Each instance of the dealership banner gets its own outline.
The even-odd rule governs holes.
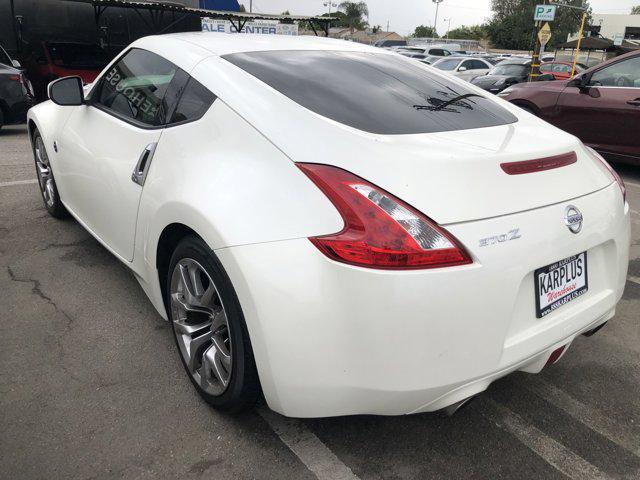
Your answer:
[[[282,24],[277,21],[265,20],[246,21],[240,33],[255,34],[267,34],[290,35],[298,35],[298,24]],[[224,20],[208,18],[202,18],[202,31],[207,32],[232,33],[237,33],[237,30],[229,20]]]

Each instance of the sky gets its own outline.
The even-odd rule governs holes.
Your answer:
[[[412,33],[418,24],[433,25],[436,8],[432,0],[367,0],[370,16],[369,21],[370,25],[381,25],[385,31],[388,21],[390,30],[405,36]],[[462,25],[471,25],[481,23],[491,17],[490,0],[443,0],[438,9],[437,31],[441,35],[445,35],[450,21],[451,30]],[[253,0],[253,6],[254,12],[279,14],[288,9],[291,14],[306,15],[315,15],[329,12],[329,7],[322,5],[328,0]],[[632,6],[640,4],[640,0],[589,0],[594,13],[626,14],[630,12]],[[249,0],[238,0],[249,10]],[[332,4],[338,4],[343,0],[333,0]]]

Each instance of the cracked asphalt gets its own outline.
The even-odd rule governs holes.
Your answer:
[[[288,444],[258,410],[232,416],[218,414],[198,398],[184,373],[167,324],[155,312],[130,272],[73,220],[59,221],[47,216],[36,183],[12,183],[36,178],[24,126],[0,129],[0,479],[85,479],[206,478],[221,479],[342,478],[328,471],[312,471],[293,437]],[[319,440],[358,479],[499,478],[640,478],[640,214],[640,168],[615,166],[629,183],[628,196],[633,212],[633,242],[628,284],[614,320],[593,338],[578,338],[560,362],[536,376],[518,373],[497,382],[475,402],[452,418],[431,414],[386,418],[366,416],[298,421],[296,429]]]

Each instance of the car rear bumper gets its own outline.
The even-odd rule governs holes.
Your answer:
[[[517,214],[446,226],[471,252],[475,262],[468,266],[416,271],[388,271],[359,268],[330,261],[305,238],[221,249],[216,251],[236,288],[246,319],[265,396],[270,407],[286,416],[315,417],[357,414],[393,415],[437,410],[486,389],[492,381],[517,369],[535,373],[543,368],[552,352],[612,317],[625,285],[629,251],[630,223],[628,204],[623,207],[619,188],[613,184],[603,190],[571,201],[584,215],[584,227],[578,235],[569,232],[563,220],[567,202]],[[587,250],[589,261],[589,292],[540,319],[536,319],[533,274],[535,269]],[[479,248],[479,239],[509,231],[519,227],[520,239]]]

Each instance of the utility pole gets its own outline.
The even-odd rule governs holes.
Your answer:
[[[436,4],[436,9],[434,23],[434,32],[436,36],[437,34],[437,22],[438,14],[439,4],[443,2],[443,0],[432,0],[432,2]]]
[[[386,32],[389,33],[389,31],[390,23],[388,19],[387,23],[387,27]]]
[[[579,32],[578,39],[572,64],[571,76],[575,75],[575,69],[579,56],[581,43],[588,11],[587,7],[584,6],[584,0],[581,6],[576,6],[561,2],[557,0],[551,0],[548,2],[544,0],[544,4],[550,3],[550,4],[560,8],[568,8],[581,11],[582,12],[581,25]],[[539,76],[539,53],[540,41],[538,37],[536,44],[536,48],[537,52],[534,53],[532,67],[534,63],[538,64],[537,69],[533,69],[529,80],[529,82],[536,72],[538,74],[534,76]],[[537,61],[536,63],[536,58],[535,53],[538,54]],[[537,22],[541,25],[545,22]],[[541,30],[538,27],[538,32]]]
[[[253,0],[250,0],[250,5],[249,12],[252,13],[252,6]]]
[[[585,10],[582,15],[580,31],[579,32],[578,41],[575,52],[574,58],[572,64],[571,77],[573,77],[575,73],[575,70],[579,55],[580,51],[581,43],[585,25],[587,14]]]
[[[449,37],[450,26],[451,22],[451,18],[447,18],[449,19],[443,19],[443,21],[448,22],[448,25],[446,33],[446,39],[450,38]]]
[[[540,39],[540,31],[544,22],[540,21],[536,21],[535,26],[536,26],[535,30],[536,32],[535,45],[534,50],[532,55],[531,72],[528,81],[531,82],[536,80],[540,75],[540,67],[541,59],[540,61],[541,49],[542,45]],[[547,5],[547,0],[543,0],[543,5]]]

